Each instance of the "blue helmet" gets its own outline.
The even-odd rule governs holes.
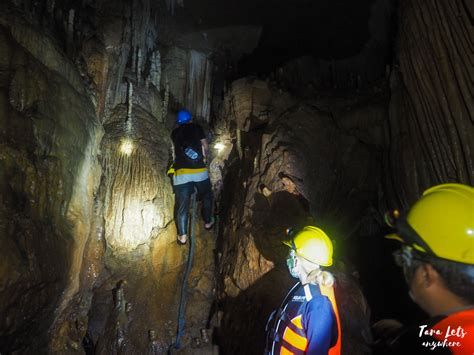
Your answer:
[[[192,116],[190,112],[186,110],[180,110],[177,115],[177,116],[176,120],[177,124],[183,124],[189,122],[192,118]]]

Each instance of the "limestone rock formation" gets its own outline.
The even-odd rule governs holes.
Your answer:
[[[339,282],[353,284],[358,276],[376,319],[387,314],[386,299],[398,301],[408,320],[415,317],[414,305],[400,288],[402,275],[386,281],[390,251],[381,243],[384,230],[382,214],[387,207],[405,207],[430,185],[441,182],[474,183],[472,75],[472,6],[463,0],[399,0],[398,26],[393,27],[394,0],[333,2],[329,9],[360,8],[366,18],[358,51],[339,58],[335,50],[325,55],[301,53],[262,72],[248,70],[254,75],[241,77],[240,68],[259,48],[268,6],[256,1],[231,1],[219,6],[215,1],[85,0],[7,0],[0,3],[0,353],[160,354],[168,351],[186,354],[262,354],[266,320],[283,298],[292,283],[284,262],[288,250],[282,245],[287,227],[314,224],[324,228],[334,240]],[[171,160],[169,136],[178,110],[186,106],[204,127],[211,143],[210,174],[216,199],[217,223],[212,231],[205,231],[199,217],[199,200],[195,209],[194,262],[187,280],[183,280],[190,246],[177,246],[172,185],[166,171]],[[356,288],[340,301],[347,319],[366,320],[370,314],[362,293]],[[370,335],[363,325],[345,339],[344,350],[353,354],[366,353]],[[175,349],[181,296],[186,300],[181,349]],[[335,21],[341,29],[341,46],[351,38],[343,21]],[[320,9],[320,3],[306,2],[305,6]],[[216,8],[228,15],[210,14]],[[283,53],[278,45],[271,54]]]
[[[370,206],[376,199],[381,166],[376,163],[382,142],[378,136],[387,124],[387,116],[383,106],[387,96],[379,95],[377,103],[373,98],[340,98],[333,96],[317,99],[298,100],[276,88],[269,88],[265,82],[247,78],[234,82],[222,112],[223,117],[235,123],[228,126],[241,131],[241,163],[229,167],[225,188],[242,193],[227,197],[225,189],[222,196],[225,211],[222,234],[226,236],[219,267],[221,278],[220,296],[224,315],[220,331],[223,338],[223,352],[256,353],[255,349],[263,349],[265,320],[282,299],[291,282],[284,268],[285,248],[280,242],[286,238],[284,231],[289,227],[315,223],[325,229],[333,238],[340,253],[350,244],[350,237],[357,232],[363,217],[371,214]]]
[[[0,283],[0,353],[17,351],[31,353],[46,350],[59,353],[94,351],[98,353],[143,353],[145,348],[155,353],[166,351],[176,338],[178,310],[188,249],[177,245],[174,225],[172,188],[166,172],[170,157],[169,124],[166,120],[168,101],[177,102],[176,93],[159,87],[158,68],[168,72],[167,62],[162,68],[156,53],[155,10],[160,6],[146,2],[95,3],[93,10],[89,1],[67,11],[60,10],[62,2],[42,6],[21,2],[1,4],[0,27],[1,144],[0,157],[1,193],[0,214],[1,244]],[[196,227],[196,256],[188,287],[184,348],[208,326],[208,319],[214,296],[213,234]],[[209,84],[209,74],[185,73],[185,81],[191,85],[186,103],[195,108],[210,98],[192,95]],[[192,70],[200,70],[200,53],[191,52]],[[93,17],[83,18],[85,10],[93,12]],[[208,103],[201,116],[208,117]],[[65,20],[64,30],[56,29]],[[36,28],[41,22],[44,30]]]
[[[386,190],[389,195],[392,205],[406,205],[416,199],[425,188],[440,182],[460,182],[474,185],[474,144],[472,138],[474,131],[473,126],[474,106],[472,98],[472,43],[469,39],[472,34],[472,10],[462,0],[444,1],[405,1],[401,3],[400,25],[398,41],[399,52],[398,56],[399,68],[392,73],[391,84],[390,127],[392,147],[390,151],[387,173],[388,184]]]
[[[19,20],[13,25],[8,18],[9,13],[2,11],[0,28],[1,44],[1,118],[1,202],[0,225],[2,230],[1,251],[1,339],[4,349],[28,348],[32,350],[47,347],[47,333],[53,319],[63,311],[74,294],[79,291],[80,275],[84,265],[83,258],[86,244],[89,239],[97,238],[94,210],[96,205],[94,199],[99,185],[101,170],[97,157],[103,130],[95,114],[94,106],[83,85],[79,74],[52,41],[36,32],[32,26]]]

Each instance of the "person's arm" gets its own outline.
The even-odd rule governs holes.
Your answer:
[[[209,151],[209,147],[207,139],[203,129],[199,124],[195,124],[195,131],[196,137],[200,140],[203,158],[204,163],[207,163],[207,160]]]
[[[175,162],[176,156],[175,152],[175,148],[173,142],[171,142],[171,148],[170,146],[172,157],[172,162]]]
[[[209,150],[209,146],[206,138],[200,140],[202,149],[203,159],[205,163],[207,163],[207,159]]]
[[[331,303],[328,298],[323,296],[324,297],[315,297],[308,303],[303,316],[303,322],[304,328],[308,342],[307,354],[322,355],[328,354],[333,334],[333,330],[336,325],[336,320]]]

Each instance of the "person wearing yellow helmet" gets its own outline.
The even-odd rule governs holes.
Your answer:
[[[403,268],[405,278],[410,290],[410,295],[414,302],[432,317],[421,323],[403,330],[391,343],[390,349],[385,349],[383,353],[395,353],[414,352],[419,353],[474,354],[474,188],[466,185],[450,183],[435,186],[425,191],[420,199],[404,215],[396,210],[386,215],[386,222],[395,229],[395,234],[387,235],[388,239],[396,239],[402,243],[402,248],[394,253],[396,263]]]
[[[290,232],[291,241],[283,242],[291,248],[287,261],[287,265],[291,275],[300,280],[289,292],[278,311],[273,313],[267,325],[267,345],[266,354],[341,354],[341,328],[338,310],[334,293],[334,277],[329,271],[323,271],[322,267],[330,267],[333,263],[333,246],[330,239],[322,229],[312,226],[307,226],[295,233]]]

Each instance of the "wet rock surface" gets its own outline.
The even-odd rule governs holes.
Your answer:
[[[2,198],[0,224],[2,229],[1,302],[1,342],[4,349],[30,348],[43,348],[47,346],[47,332],[54,318],[64,307],[64,301],[78,290],[78,277],[81,267],[85,243],[92,233],[94,199],[93,195],[97,189],[100,172],[97,155],[102,129],[95,115],[92,102],[78,83],[79,74],[67,74],[67,69],[70,65],[53,43],[44,36],[39,43],[46,51],[38,51],[38,43],[34,43],[34,30],[26,23],[20,21],[14,26],[10,27],[6,12],[2,12],[0,29],[1,43],[1,124],[1,194]],[[55,68],[66,69],[62,73]]]
[[[361,222],[371,213],[371,207],[376,199],[381,167],[377,162],[381,147],[376,132],[383,131],[387,121],[387,114],[383,107],[387,99],[383,94],[376,98],[327,96],[320,98],[300,99],[256,79],[248,78],[235,81],[224,102],[222,117],[235,121],[234,128],[240,131],[240,142],[234,141],[241,151],[239,162],[229,166],[221,203],[226,214],[222,217],[222,233],[226,239],[222,246],[219,266],[220,278],[220,302],[224,312],[219,335],[222,339],[224,353],[261,353],[265,346],[265,323],[271,311],[278,307],[292,283],[285,266],[286,248],[281,242],[286,238],[284,232],[287,227],[301,227],[307,224],[322,226],[335,241],[339,254],[344,253],[350,241],[350,236],[358,230]],[[238,195],[227,195],[226,191],[241,191]],[[350,126],[357,126],[359,131],[351,130]]]
[[[0,71],[1,87],[1,223],[2,234],[1,295],[0,352],[35,352],[40,349],[60,353],[163,353],[175,341],[180,297],[188,248],[177,246],[173,219],[173,197],[171,184],[166,172],[170,156],[169,128],[173,124],[167,120],[168,104],[197,106],[209,101],[199,96],[187,97],[185,103],[161,81],[161,61],[154,48],[151,20],[156,9],[145,3],[128,6],[118,3],[113,9],[105,3],[95,4],[95,17],[84,20],[78,7],[63,12],[48,2],[48,7],[36,7],[27,2],[21,5],[4,3],[0,19],[1,53]],[[214,296],[214,235],[202,229],[196,221],[196,254],[188,285],[185,334],[181,343],[184,348],[211,349],[210,342],[192,341],[201,338],[201,330],[209,327],[208,319]],[[49,38],[48,30],[53,30],[62,16],[66,19],[64,28]],[[189,72],[184,72],[184,81],[199,85],[201,77],[188,79]],[[123,151],[123,141],[129,142],[128,152]],[[188,57],[185,67],[195,68]],[[44,33],[36,27],[42,22],[45,29]]]
[[[282,244],[286,227],[318,224],[334,239],[340,282],[354,287],[350,297],[340,299],[348,319],[368,319],[367,296],[374,320],[400,311],[387,309],[385,300],[396,300],[408,321],[415,317],[415,307],[404,293],[402,276],[386,264],[391,254],[382,243],[382,214],[387,207],[404,207],[432,183],[455,181],[473,184],[472,105],[469,94],[468,35],[470,15],[463,1],[401,1],[395,63],[384,62],[391,30],[372,17],[368,26],[372,36],[359,54],[335,61],[319,61],[306,57],[292,60],[266,78],[254,76],[238,78],[237,58],[256,47],[262,28],[250,25],[210,28],[198,18],[193,24],[183,1],[46,1],[14,0],[0,3],[0,353],[158,354],[168,352],[183,354],[258,354],[265,348],[265,323],[271,311],[278,306],[292,283],[284,263],[287,250]],[[185,326],[180,349],[169,348],[176,340],[179,307],[189,246],[177,246],[172,186],[166,172],[170,158],[170,135],[176,109],[190,107],[212,141],[210,171],[219,219],[212,231],[205,231],[197,211],[194,263],[187,282]],[[369,337],[363,326],[343,346],[364,354]],[[375,1],[371,11],[393,17],[391,1]],[[364,295],[357,291],[357,281],[362,285]]]

